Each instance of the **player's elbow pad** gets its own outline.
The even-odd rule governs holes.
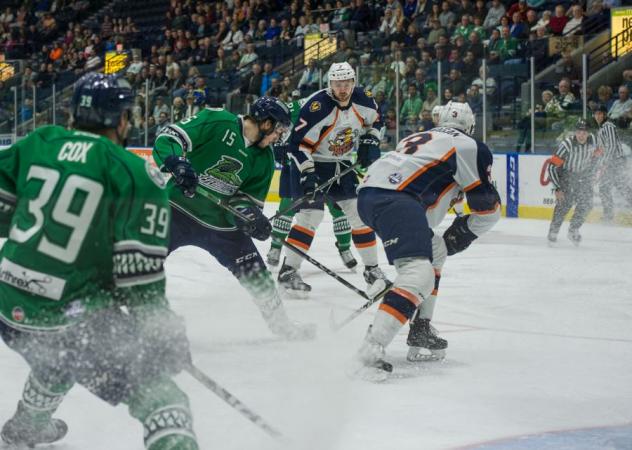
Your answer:
[[[444,232],[443,237],[446,245],[448,257],[450,256],[463,251],[469,247],[469,245],[478,237],[468,228],[468,219],[471,215],[465,215],[456,218],[448,229]]]

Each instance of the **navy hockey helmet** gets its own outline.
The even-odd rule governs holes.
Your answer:
[[[76,83],[71,102],[71,111],[75,128],[98,129],[116,128],[123,113],[131,108],[133,101],[133,93],[130,84],[123,78],[113,75],[107,75],[95,72],[91,72],[80,78]]]
[[[251,106],[250,112],[249,116],[255,120],[259,126],[266,120],[271,120],[273,127],[266,133],[260,130],[260,136],[259,140],[272,133],[278,130],[280,137],[280,143],[288,139],[291,122],[291,118],[289,108],[281,101],[274,97],[263,96],[257,99]]]

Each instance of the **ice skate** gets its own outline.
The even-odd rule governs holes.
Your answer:
[[[279,248],[271,247],[268,253],[267,254],[266,259],[268,266],[275,267],[279,265],[281,252],[281,248]]]
[[[59,419],[51,418],[46,421],[39,421],[31,414],[27,410],[20,401],[18,405],[18,409],[14,416],[8,421],[4,425],[0,433],[0,437],[4,443],[17,447],[24,446],[31,448],[39,444],[49,444],[60,440],[67,434],[68,428],[66,423]]]
[[[547,236],[547,239],[550,246],[554,245],[557,242],[558,232],[550,231],[549,232]]]
[[[356,360],[352,366],[350,375],[354,378],[375,382],[381,382],[385,381],[393,370],[392,364],[384,360],[385,354],[384,347],[371,339],[371,328],[370,326],[368,332],[362,346],[356,356]]]
[[[372,298],[380,295],[388,290],[392,286],[392,282],[390,282],[379,266],[375,265],[376,266],[365,266],[363,276],[368,286],[367,289],[367,295]]]
[[[407,359],[412,362],[423,361],[438,361],[445,358],[445,350],[448,346],[448,341],[437,336],[436,331],[430,324],[430,320],[420,318],[416,315],[410,323],[410,328],[407,340],[407,344],[409,348]],[[424,352],[428,349],[429,353]]]
[[[316,325],[310,323],[306,324],[295,322],[289,319],[284,308],[280,306],[273,311],[270,315],[265,318],[271,332],[276,335],[290,341],[300,341],[313,340],[316,335]]]
[[[582,239],[582,237],[579,232],[578,229],[569,229],[568,234],[568,238],[575,246],[579,246],[580,243]]]
[[[341,251],[337,242],[336,243],[336,248],[338,248],[339,253],[344,265],[348,268],[352,269],[357,266],[358,263],[350,249],[342,250]]]
[[[311,286],[304,282],[297,270],[284,263],[279,272],[278,279],[279,285],[287,295],[287,296],[291,298],[304,299],[308,298]]]

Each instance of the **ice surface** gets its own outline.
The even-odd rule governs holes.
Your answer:
[[[186,318],[195,362],[207,373],[289,438],[290,444],[278,444],[186,374],[177,379],[190,396],[201,449],[386,450],[473,448],[484,442],[501,440],[485,448],[632,448],[630,426],[601,435],[592,428],[631,424],[632,420],[632,229],[588,224],[583,227],[584,242],[577,249],[565,238],[566,224],[555,249],[546,245],[547,221],[504,219],[462,254],[450,257],[444,269],[434,324],[450,343],[444,363],[406,363],[406,326],[386,352],[395,367],[393,377],[382,385],[347,379],[344,369],[358,346],[373,315],[373,307],[335,335],[327,329],[332,307],[339,321],[364,303],[363,299],[306,262],[303,267],[304,280],[314,286],[310,300],[290,300],[286,302],[291,317],[319,324],[319,338],[312,343],[287,343],[272,336],[245,291],[215,260],[199,249],[187,247],[168,257],[168,292],[174,308]],[[49,447],[61,450],[142,450],[142,430],[122,406],[114,409],[77,386],[59,409],[58,416],[67,421],[71,430],[62,443]],[[1,387],[0,422],[12,415],[28,370],[25,363],[5,346],[0,344]],[[363,289],[361,270],[354,274],[344,267],[335,249],[330,220],[319,228],[311,255]],[[553,431],[590,428],[591,444],[587,447],[583,433],[549,439],[508,441],[502,439]],[[259,246],[265,255],[268,242]]]

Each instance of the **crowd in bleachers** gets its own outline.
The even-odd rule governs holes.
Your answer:
[[[586,1],[512,0],[335,0],[236,0],[209,2],[190,0],[170,0],[160,32],[140,40],[142,51],[134,51],[125,75],[138,92],[134,112],[135,135],[140,140],[147,124],[152,137],[166,121],[175,121],[192,115],[207,101],[214,105],[224,104],[228,93],[236,89],[249,101],[260,95],[274,95],[286,100],[307,95],[326,83],[326,68],[331,61],[350,61],[358,72],[358,82],[373,91],[388,127],[394,128],[397,110],[401,124],[412,130],[429,126],[431,107],[451,99],[468,102],[476,113],[481,113],[484,95],[489,108],[497,111],[520,96],[520,83],[528,78],[527,58],[535,56],[538,71],[554,64],[552,74],[540,85],[543,101],[534,108],[544,127],[555,128],[563,111],[580,111],[580,67],[568,48],[558,54],[549,54],[549,39],[555,36],[582,36],[603,31],[609,25],[609,9],[619,4],[619,0],[590,0]],[[30,43],[24,80],[44,86],[56,78],[60,72],[77,72],[101,65],[103,52],[120,44],[129,50],[137,41],[139,32],[133,18],[116,14],[103,17],[98,31],[71,20],[59,31],[59,39]],[[301,70],[278,66],[302,50],[305,35],[320,32],[337,33],[338,48],[333,57],[324,62],[313,61]],[[612,118],[621,126],[628,127],[632,118],[632,103],[625,100],[631,73],[626,73],[625,86],[603,86],[591,93],[590,104],[605,103],[610,105]],[[54,14],[49,4],[48,11],[29,12],[21,27],[44,26],[46,17]],[[8,10],[0,16],[1,44],[6,45],[7,18],[22,10]],[[65,7],[75,7],[82,2],[58,2]],[[518,114],[511,126],[523,126]],[[488,68],[486,75],[480,66],[484,58]],[[493,120],[499,128],[503,121]],[[396,105],[396,89],[400,99]]]

